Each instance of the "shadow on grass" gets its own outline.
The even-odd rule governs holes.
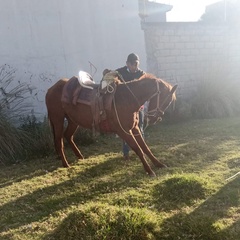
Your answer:
[[[223,230],[220,229],[217,222],[225,218],[231,218],[231,214],[229,212],[230,208],[239,206],[239,193],[240,183],[239,179],[235,179],[224,186],[214,195],[208,199],[194,211],[188,214],[184,213],[175,214],[174,216],[163,221],[161,225],[161,229],[159,239],[163,240],[182,239],[190,239],[201,240],[205,239],[210,240],[238,240],[240,235],[239,220],[238,220],[233,224],[229,227]]]
[[[235,169],[239,168],[240,164],[240,159],[238,156],[237,158],[233,158],[228,160],[228,167],[231,169]]]
[[[0,219],[0,231],[4,231],[8,229],[14,229],[31,223],[32,222],[39,221],[48,217],[55,212],[68,207],[73,204],[83,204],[89,201],[93,201],[103,194],[113,191],[119,191],[126,186],[137,186],[144,176],[141,174],[137,174],[138,167],[131,171],[135,178],[129,181],[129,176],[126,172],[122,162],[117,157],[98,164],[89,168],[82,172],[76,177],[74,177],[67,181],[49,187],[42,188],[11,202],[6,203],[0,207],[1,218]],[[119,172],[119,169],[123,171],[123,174],[113,175]],[[101,179],[105,177],[109,180]],[[71,167],[68,171],[71,173]],[[73,193],[73,187],[75,190]],[[144,171],[142,171],[143,175]]]
[[[60,161],[54,159],[54,161],[50,160],[53,158],[49,157],[44,159],[38,160],[34,160],[30,162],[29,161],[25,162],[21,162],[17,164],[14,164],[10,166],[6,166],[1,169],[0,176],[0,188],[6,187],[17,182],[22,182],[20,181],[31,179],[35,177],[41,176],[54,171],[59,167],[57,163]]]
[[[55,171],[57,169],[62,167],[61,160],[57,156],[57,154],[53,151],[52,156],[38,160],[24,161],[20,162],[17,164],[13,164],[9,166],[5,166],[1,167],[0,178],[0,188],[6,187],[16,182],[18,182],[47,174],[47,173]],[[121,148],[121,143],[111,135],[101,136],[94,144],[90,144],[90,146],[79,146],[83,153],[85,158],[85,160],[79,159],[75,156],[67,143],[65,145],[65,152],[68,159],[70,165],[76,164],[80,161],[87,161],[89,157],[95,156],[109,152],[108,145],[108,140],[115,144],[115,150],[119,145],[119,151]],[[113,149],[111,146],[111,152]]]
[[[178,173],[180,169],[185,173],[200,173],[205,169],[209,169],[213,166],[220,166],[221,165],[225,167],[225,163],[229,164],[229,168],[233,168],[239,164],[239,158],[225,160],[228,155],[228,150],[232,154],[230,149],[222,148],[222,144],[225,144],[224,140],[220,140],[214,137],[208,139],[202,140],[200,139],[195,141],[189,140],[184,141],[178,144],[174,143],[164,143],[164,147],[160,146],[153,145],[152,147],[154,155],[159,159],[163,159],[163,162],[171,169],[173,174],[176,169]],[[232,149],[236,148],[233,144]]]
[[[240,235],[240,219],[239,217],[238,221],[234,222],[234,224],[233,224],[229,227],[222,231],[224,235],[228,237],[228,238],[225,239],[230,240],[238,240]]]
[[[164,163],[171,167],[181,167],[184,172],[188,172],[197,171],[197,166],[200,171],[213,165],[223,157],[227,156],[228,152],[238,147],[239,139],[239,132],[232,125],[230,120],[224,124],[224,120],[216,120],[217,126],[213,125],[212,120],[201,121],[170,125],[153,126],[149,129],[147,142],[155,155],[160,159],[164,159]],[[236,121],[237,124],[239,125],[239,121]],[[239,159],[235,161],[239,163]],[[223,122],[220,125],[219,122]]]
[[[170,211],[180,209],[184,207],[192,205],[196,200],[203,199],[207,196],[207,190],[204,186],[204,182],[199,178],[199,179],[193,176],[184,174],[184,176],[176,176],[166,180],[160,183],[155,185],[153,189],[153,194],[154,204],[157,209],[163,211]]]

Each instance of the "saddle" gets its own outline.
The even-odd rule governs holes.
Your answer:
[[[106,74],[103,78],[100,84],[96,84],[90,74],[86,72],[80,71],[78,76],[73,77],[64,85],[61,101],[66,103],[70,103],[74,105],[79,104],[77,103],[85,104],[91,107],[93,118],[93,129],[99,131],[108,132],[111,130],[108,123],[106,111],[111,110],[113,98],[115,93],[118,81],[117,72],[112,71]]]

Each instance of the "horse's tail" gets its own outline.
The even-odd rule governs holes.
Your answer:
[[[49,107],[50,103],[49,102],[49,92],[48,90],[45,97],[45,101],[47,110],[48,123],[51,129],[53,135],[54,141],[55,143],[55,134],[53,121],[52,121]]]
[[[51,122],[51,118],[49,114],[48,115],[48,119],[49,125],[51,129],[53,135],[54,141],[55,143],[55,134],[54,125],[52,121]]]

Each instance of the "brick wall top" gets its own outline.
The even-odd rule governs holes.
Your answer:
[[[230,79],[234,80],[238,79],[240,66],[239,68],[240,46],[239,48],[240,37],[239,30],[226,24],[219,25],[213,24],[207,24],[198,22],[194,23],[142,23],[142,28],[145,34],[145,40],[147,56],[147,63],[148,71],[172,83],[178,83],[179,85],[178,93],[186,95],[194,89],[199,81],[222,76],[226,76]]]

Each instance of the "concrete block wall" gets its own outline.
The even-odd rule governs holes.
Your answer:
[[[200,23],[141,23],[145,34],[145,38],[147,61],[147,70],[161,78],[164,79],[173,84],[178,83],[178,95],[187,96],[191,95],[198,83],[202,80],[225,78],[229,81],[239,81],[240,67],[240,46],[239,48],[240,37],[239,30],[226,25],[212,25]]]
[[[46,114],[45,95],[48,88],[61,78],[65,77],[69,78],[78,74],[79,70],[87,71],[93,76],[95,81],[98,82],[102,79],[102,71],[106,68],[115,69],[125,65],[127,55],[132,52],[136,52],[140,56],[142,69],[146,69],[145,58],[145,51],[144,34],[141,28],[140,19],[138,13],[138,0],[70,0],[0,0],[1,11],[0,18],[0,30],[1,36],[0,43],[0,67],[5,64],[9,65],[17,71],[14,77],[15,85],[19,81],[28,83],[32,86],[36,86],[36,94],[32,99],[34,114],[40,115]]]

